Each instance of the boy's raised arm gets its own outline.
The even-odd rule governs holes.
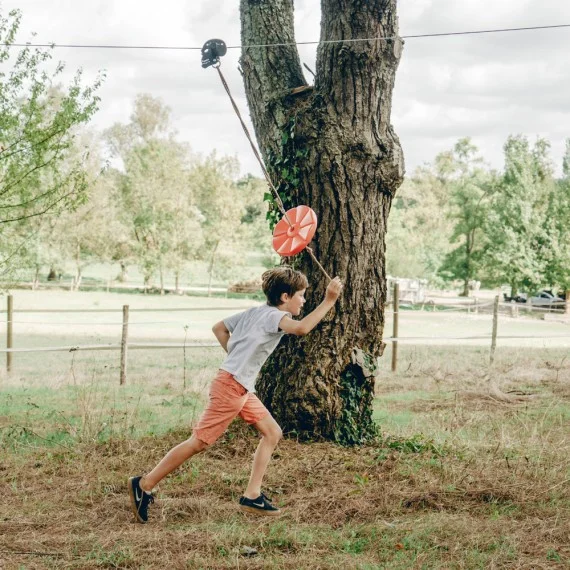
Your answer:
[[[280,329],[287,333],[299,336],[303,336],[309,333],[326,315],[336,302],[342,290],[342,283],[339,277],[332,279],[327,287],[324,300],[310,313],[301,320],[296,321],[286,315],[281,320],[279,324]]]
[[[227,354],[228,351],[227,346],[230,337],[230,333],[223,321],[221,321],[212,326],[212,331],[216,337],[218,341]]]

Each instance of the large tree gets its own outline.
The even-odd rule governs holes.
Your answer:
[[[403,178],[404,164],[400,143],[390,123],[393,86],[402,48],[398,33],[395,0],[322,0],[321,41],[318,48],[314,86],[306,81],[295,44],[293,0],[241,0],[242,45],[275,44],[279,46],[243,48],[241,62],[249,108],[261,152],[287,208],[304,203],[317,211],[319,226],[312,247],[330,274],[341,276],[345,284],[343,296],[328,316],[307,338],[286,337],[264,368],[257,385],[262,398],[285,429],[302,437],[321,437],[347,443],[359,442],[373,432],[371,413],[377,360],[383,352],[384,305],[386,298],[385,259],[385,235],[392,199]],[[307,293],[306,312],[311,310],[321,301],[327,282],[306,251],[295,258],[294,265],[308,275],[311,287]],[[383,37],[387,40],[365,39]]]

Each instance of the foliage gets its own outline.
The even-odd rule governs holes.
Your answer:
[[[388,222],[387,245],[387,271],[389,275],[408,278],[425,278],[436,284],[441,281],[438,273],[445,256],[450,250],[450,238],[452,231],[452,221],[444,214],[448,209],[447,173],[446,168],[446,155],[442,154],[437,156],[433,165],[428,165],[418,168],[410,178],[405,179],[394,200]]]
[[[442,456],[446,454],[444,446],[435,443],[433,439],[427,438],[422,434],[415,434],[408,438],[400,438],[389,436],[381,439],[380,442],[383,446],[390,450],[398,451],[404,453],[432,453],[437,456]],[[385,459],[386,455],[383,449],[379,456],[380,459]]]
[[[34,234],[26,234],[24,225],[16,230],[7,226],[47,214],[75,208],[84,201],[87,182],[85,163],[89,155],[89,147],[84,147],[81,153],[74,152],[78,128],[88,122],[97,110],[99,99],[96,94],[101,82],[100,77],[90,86],[83,86],[80,69],[66,88],[57,83],[65,68],[61,61],[52,68],[52,49],[25,47],[16,53],[11,44],[15,43],[22,16],[20,10],[13,10],[5,18],[0,11],[0,62],[4,70],[0,74],[0,237],[19,235],[17,242],[10,241],[9,249],[2,248],[4,272],[9,269],[8,265],[23,252],[28,250],[27,239],[34,240]],[[2,244],[8,244],[7,239],[1,239]]]
[[[367,374],[376,372],[376,366],[372,364],[372,358],[368,356],[366,360],[370,367],[365,372],[359,365],[351,364],[343,371],[340,379],[341,385],[340,395],[342,410],[341,415],[335,429],[335,442],[348,446],[363,444],[378,435],[378,428],[372,417],[372,404],[373,396],[369,388],[372,377]]]
[[[471,143],[470,139],[466,138],[458,141],[449,157],[449,169],[451,175],[448,180],[449,202],[448,215],[455,223],[450,239],[450,243],[460,244],[447,254],[439,270],[440,275],[463,280],[463,295],[467,296],[469,292],[469,281],[477,277],[486,237],[484,231],[484,227],[487,216],[487,208],[489,197],[493,189],[492,176],[481,167],[482,159],[478,154],[478,148]]]
[[[239,166],[235,158],[219,157],[215,152],[204,158],[194,155],[188,146],[178,142],[170,124],[170,111],[161,101],[145,94],[137,96],[130,123],[124,125],[116,124],[106,132],[106,139],[114,157],[119,158],[123,165],[112,173],[116,180],[119,215],[131,235],[130,246],[122,249],[139,265],[145,277],[145,284],[150,285],[153,275],[158,272],[163,280],[164,270],[174,271],[177,282],[190,261],[201,260],[207,261],[210,285],[214,277],[229,279],[237,267],[243,265],[246,251],[260,248],[261,236],[260,218],[262,211],[263,182],[251,177],[236,181]],[[265,228],[265,243],[269,242]]]
[[[546,217],[546,232],[548,236],[548,245],[543,252],[546,264],[543,282],[559,287],[561,293],[570,289],[570,153],[570,139],[567,139],[565,155],[563,161],[563,176],[552,189],[549,196]]]
[[[267,201],[267,182],[263,179],[257,178],[249,174],[237,181],[237,187],[238,191],[241,195],[241,199],[244,203],[245,212],[241,219],[243,234],[250,249],[261,252],[263,265],[268,268],[278,265],[279,261],[279,257],[273,249],[271,243],[271,235],[267,221],[268,206]]]
[[[309,150],[295,138],[296,120],[293,116],[282,129],[278,155],[269,150],[269,167],[275,177],[274,185],[286,211],[295,206],[293,198],[300,183],[300,170],[299,162],[306,158]],[[268,189],[264,196],[264,200],[268,202],[269,206],[266,216],[271,231],[283,216],[280,209],[275,196]]]
[[[123,223],[128,226],[131,238],[129,250],[144,274],[145,285],[149,286],[154,273],[159,272],[163,289],[163,272],[167,269],[173,269],[178,275],[184,262],[196,257],[203,240],[200,224],[203,216],[196,204],[195,189],[191,182],[192,159],[186,145],[176,142],[170,130],[169,119],[169,109],[158,100],[146,95],[139,95],[136,100],[130,124],[113,126],[106,134],[108,142],[115,156],[122,161],[123,169],[114,173],[118,188],[116,197],[119,202],[118,211]]]
[[[204,233],[204,246],[200,256],[208,262],[208,271],[211,283],[214,276],[221,277],[229,277],[237,265],[243,265],[246,251],[246,235],[243,231],[245,226],[242,221],[246,215],[244,195],[239,190],[235,182],[238,169],[238,165],[235,159],[227,157],[217,157],[215,152],[194,167],[193,173],[197,202],[204,219],[202,226]]]
[[[551,240],[548,231],[549,202],[556,188],[553,176],[553,170],[548,153],[550,144],[545,140],[538,138],[533,148],[524,136],[510,136],[505,145],[505,170],[490,205],[486,228],[488,239],[488,245],[485,251],[485,263],[487,271],[497,285],[505,282],[511,285],[511,294],[515,295],[520,287],[532,292],[549,283],[544,283]]]
[[[400,277],[429,278],[431,287],[461,279],[465,295],[470,279],[479,280],[489,286],[509,284],[514,292],[521,288],[532,293],[542,287],[556,288],[561,292],[569,287],[570,277],[570,141],[563,162],[563,177],[556,181],[549,154],[549,142],[539,138],[532,147],[524,136],[511,136],[505,144],[505,170],[499,173],[485,167],[476,148],[469,139],[460,139],[452,150],[438,154],[434,162],[416,170],[411,178],[407,178],[394,201],[390,215],[387,242],[387,266],[389,274]]]

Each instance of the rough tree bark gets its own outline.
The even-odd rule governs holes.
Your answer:
[[[371,414],[377,360],[383,353],[384,304],[386,299],[385,258],[385,236],[392,199],[404,176],[404,163],[400,143],[390,124],[393,84],[403,45],[401,40],[350,42],[353,38],[398,37],[396,0],[322,0],[321,42],[318,48],[314,87],[305,80],[296,46],[243,48],[241,64],[250,112],[263,158],[287,208],[302,204],[312,206],[320,220],[312,247],[330,275],[340,275],[346,285],[342,297],[326,319],[305,338],[286,336],[262,371],[257,386],[259,394],[284,429],[303,438],[323,438],[344,443],[359,443],[374,432]],[[294,43],[293,0],[241,0],[242,45]],[[305,251],[289,262],[309,276],[305,314],[321,301],[327,282]],[[345,40],[338,43],[323,43],[327,40]]]

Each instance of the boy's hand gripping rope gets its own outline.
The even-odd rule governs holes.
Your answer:
[[[277,205],[283,216],[274,229],[273,240],[273,247],[280,256],[292,256],[306,249],[314,261],[330,282],[331,278],[317,259],[313,251],[308,245],[316,232],[317,224],[317,215],[310,207],[302,205],[286,211],[280,196],[275,187],[259,153],[244,122],[226,81],[220,69],[221,63],[219,59],[227,53],[227,47],[224,41],[216,38],[206,42],[202,49],[202,68],[214,67],[218,73],[223,86],[229,97],[233,107],[255,156],[259,163],[270,189],[276,200]]]

